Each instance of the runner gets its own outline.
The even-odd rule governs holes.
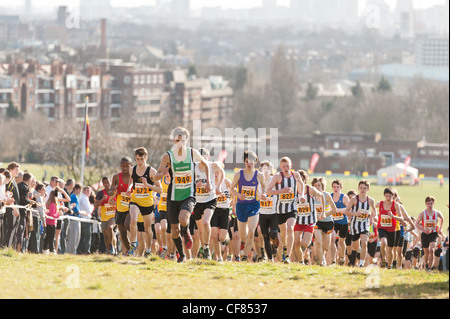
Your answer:
[[[400,235],[400,230],[397,231],[397,225],[403,221],[401,210],[398,203],[394,199],[394,191],[390,186],[384,190],[385,201],[376,202],[375,207],[379,210],[377,227],[381,245],[381,254],[382,260],[381,267],[391,269],[393,266],[394,254],[393,250],[396,243],[396,237]]]
[[[295,252],[297,257],[298,262],[302,264],[307,263],[307,259],[305,259],[305,252],[311,244],[313,238],[314,228],[318,220],[323,219],[324,212],[318,216],[315,206],[316,203],[314,199],[316,197],[323,197],[321,202],[325,202],[325,195],[312,186],[306,185],[309,178],[308,174],[303,170],[298,171],[305,186],[305,193],[299,195],[298,214],[297,223],[295,224],[294,231]]]
[[[215,177],[211,179],[211,189],[208,191],[205,186],[207,182],[206,170],[202,169],[198,163],[195,163],[196,204],[194,208],[194,219],[200,234],[200,240],[203,245],[203,258],[207,259],[211,259],[211,254],[209,246],[211,235],[211,220],[217,205],[217,194],[221,194],[221,186],[225,178],[225,174],[222,168],[217,163],[209,161],[210,157],[210,152],[206,149],[200,149],[200,153],[208,165],[207,169],[211,175]],[[216,179],[216,172],[218,174]]]
[[[153,235],[151,230],[152,220],[152,216],[154,209],[153,192],[157,192],[161,193],[162,189],[159,179],[155,178],[157,172],[154,168],[147,164],[148,157],[148,153],[146,149],[142,147],[135,149],[135,158],[137,165],[130,169],[130,177],[128,185],[127,196],[131,193],[130,210],[130,239],[131,243],[128,255],[134,255],[138,246],[137,233],[137,225],[139,212],[141,214],[144,220],[144,226],[147,245],[146,244],[145,258],[151,255],[151,244]]]
[[[379,237],[376,223],[369,226],[369,238],[367,246],[368,250],[367,259],[368,264],[376,264],[378,263],[378,259],[377,254],[379,255],[378,246]]]
[[[228,236],[230,208],[231,208],[230,194],[229,189],[230,191],[231,182],[228,178],[224,177],[222,183],[220,187],[220,194],[217,198],[217,205],[211,220],[211,237],[215,258],[219,262],[224,260],[224,256],[221,248],[220,247],[219,242],[224,246],[228,245],[230,240]],[[221,173],[218,169],[215,174],[216,185],[220,185]],[[221,162],[218,164],[223,171],[225,165]]]
[[[128,232],[130,229],[130,216],[129,211],[131,198],[127,195],[128,185],[125,181],[130,181],[130,170],[132,166],[132,160],[128,156],[121,159],[120,166],[121,172],[113,176],[109,193],[110,198],[116,198],[116,211],[115,220],[119,233],[122,250],[122,255],[126,255],[130,248],[130,242]]]
[[[405,258],[403,269],[411,269],[412,265],[412,261],[413,253],[416,242],[419,237],[416,231],[412,231],[410,232],[405,232],[404,240],[406,245]]]
[[[237,197],[232,195],[230,190],[231,204],[232,209],[231,213],[230,226],[229,233],[231,234],[230,239],[231,237],[231,245],[230,243],[232,257],[235,262],[240,262],[241,246],[240,234],[239,233],[237,216],[236,215],[236,211]],[[243,250],[243,245],[242,248]]]
[[[276,212],[277,196],[273,195],[272,197],[268,196],[266,201],[260,199],[260,219],[259,223],[261,231],[264,241],[264,245],[268,260],[274,263],[274,258],[273,254],[276,254],[278,246],[279,246],[278,221]],[[270,185],[270,183],[273,177],[274,165],[269,161],[263,161],[260,165],[261,171],[264,175],[266,185]]]
[[[370,182],[366,180],[359,181],[358,188],[359,194],[350,200],[347,206],[345,214],[352,217],[350,228],[350,233],[352,241],[352,252],[350,256],[350,263],[353,267],[356,261],[358,249],[361,248],[360,257],[360,267],[364,267],[366,255],[367,255],[367,244],[370,224],[373,224],[373,220],[376,213],[374,203],[374,199],[368,196],[367,194],[370,188]]]
[[[351,220],[352,218],[347,216],[344,212],[344,215],[348,217],[347,218],[348,220],[348,231],[347,235],[345,239],[346,250],[345,257],[345,265],[350,266],[350,258],[352,250],[351,243],[352,245],[352,235],[351,237],[350,232]],[[356,191],[354,190],[349,190],[347,193],[347,198],[348,196],[349,200],[356,196]]]
[[[110,190],[111,182],[108,177],[103,177],[102,182],[104,189],[98,192],[97,191],[96,199],[94,205],[94,210],[100,208],[100,215],[101,227],[104,238],[104,242],[106,247],[110,254],[115,255],[116,253],[115,246],[116,248],[116,239],[114,231],[115,223],[116,206],[109,203],[110,199],[110,195],[109,194]]]
[[[397,190],[394,189],[394,200],[398,203],[401,210],[403,221],[397,224],[397,231],[400,224],[399,234],[399,238],[396,238],[396,242],[395,246],[394,253],[397,257],[394,257],[394,264],[398,265],[398,267],[402,267],[404,258],[406,253],[407,246],[405,242],[405,235],[415,230],[415,224],[412,220],[403,205],[398,194]]]
[[[168,220],[171,226],[172,238],[180,256],[176,262],[184,262],[186,257],[180,235],[184,237],[185,243],[189,250],[192,246],[192,238],[188,231],[190,217],[196,204],[196,186],[193,179],[195,175],[195,162],[199,162],[200,169],[206,173],[206,182],[204,186],[207,192],[211,192],[211,183],[209,167],[207,162],[198,151],[189,147],[189,140],[190,134],[188,130],[179,126],[171,132],[170,137],[174,144],[171,150],[166,153],[162,158],[155,180],[160,180],[169,173],[171,177],[171,179],[167,194],[168,196],[167,204]]]
[[[426,205],[426,209],[420,213],[416,221],[415,226],[422,232],[421,237],[421,241],[424,252],[424,261],[426,270],[432,270],[434,267],[434,251],[436,247],[436,243],[439,232],[443,224],[444,218],[441,212],[434,209],[435,202],[435,198],[432,196],[427,196],[425,200]]]
[[[333,216],[334,224],[334,231],[337,237],[339,237],[338,242],[338,247],[339,265],[344,265],[345,261],[345,256],[346,248],[345,239],[347,236],[349,228],[348,226],[349,222],[347,217],[344,213],[348,203],[349,199],[347,195],[342,192],[343,185],[341,180],[337,179],[332,182],[333,195],[332,196],[334,202],[336,206],[336,212]]]
[[[160,199],[158,205],[158,210],[160,216],[158,220],[155,220],[156,223],[160,223],[161,240],[162,246],[162,250],[159,256],[163,259],[165,258],[169,249],[169,245],[173,247],[173,241],[169,240],[170,232],[170,224],[168,223],[167,210],[167,194],[171,179],[170,174],[168,174],[161,179],[162,192],[160,195]],[[172,251],[175,249],[171,249]]]
[[[314,197],[316,210],[318,214],[321,214],[323,218],[318,220],[314,229],[314,237],[315,239],[314,244],[316,257],[320,266],[326,266],[327,263],[325,259],[326,254],[330,248],[331,244],[331,235],[334,229],[334,223],[332,215],[336,213],[336,206],[330,194],[325,192],[326,184],[325,178],[322,177],[318,178],[314,178],[311,183],[320,193],[321,191],[323,195]],[[324,195],[325,200],[323,198]]]
[[[280,166],[281,172],[274,175],[268,187],[268,196],[277,195],[276,208],[278,224],[280,229],[280,236],[282,244],[282,259],[284,263],[290,263],[290,256],[292,252],[294,244],[294,229],[297,218],[297,213],[298,195],[303,193],[304,184],[298,172],[292,172],[292,163],[289,157],[283,157],[280,161]]]
[[[254,242],[255,233],[259,220],[259,215],[260,205],[257,197],[258,193],[258,186],[261,186],[261,199],[266,201],[266,186],[264,176],[254,168],[258,160],[257,155],[252,151],[245,151],[243,157],[245,167],[235,174],[230,188],[230,192],[232,195],[237,197],[236,212],[241,243],[241,248],[243,245],[243,254],[242,261],[247,261],[249,253],[253,246]]]

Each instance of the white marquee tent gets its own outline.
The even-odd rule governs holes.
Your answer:
[[[415,180],[419,177],[419,172],[416,168],[409,166],[407,167],[405,172],[405,164],[403,163],[399,163],[394,165],[377,170],[377,175],[378,185],[388,185],[393,183],[388,181],[393,181],[395,186],[398,177],[402,177],[402,174],[405,173],[405,177],[410,179],[410,184],[413,185]]]

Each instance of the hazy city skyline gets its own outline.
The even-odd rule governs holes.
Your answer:
[[[221,7],[225,9],[231,8],[240,9],[258,7],[262,6],[263,0],[244,0],[246,1],[238,0],[190,0],[191,4],[191,9],[195,10],[205,7]],[[61,0],[57,1],[51,0],[32,0],[32,5],[34,6],[55,7],[60,5],[77,6],[79,5],[79,0]],[[117,7],[133,7],[147,5],[154,5],[157,0],[111,0],[111,5]],[[427,8],[436,5],[443,5],[446,0],[413,0],[414,6],[417,9]],[[0,0],[0,7],[13,8],[23,7],[25,4],[25,0],[17,1],[13,3],[9,0]],[[289,6],[291,1],[292,0],[278,0],[277,4],[281,6]],[[397,0],[384,0],[394,10],[396,6]],[[358,0],[359,1],[360,11],[368,0]]]

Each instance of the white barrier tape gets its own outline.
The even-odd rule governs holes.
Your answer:
[[[94,220],[82,218],[74,216],[64,215],[58,218],[51,217],[44,214],[45,219],[56,220],[63,220],[67,219],[70,220],[74,220],[86,223],[99,224],[100,226],[101,222]],[[34,213],[39,213],[39,211],[35,209],[31,209],[31,207],[29,206],[12,205],[8,205],[3,207],[0,211],[0,215],[5,214],[6,212],[5,208],[14,208],[25,209]],[[41,216],[36,216],[39,217]]]

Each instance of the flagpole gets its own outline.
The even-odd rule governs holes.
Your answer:
[[[83,142],[82,146],[81,163],[81,167],[80,182],[82,186],[84,182],[84,171],[85,167],[86,151],[86,141],[87,135],[86,137],[87,127],[87,123],[88,107],[89,97],[86,97],[85,100],[85,120],[83,130]]]

